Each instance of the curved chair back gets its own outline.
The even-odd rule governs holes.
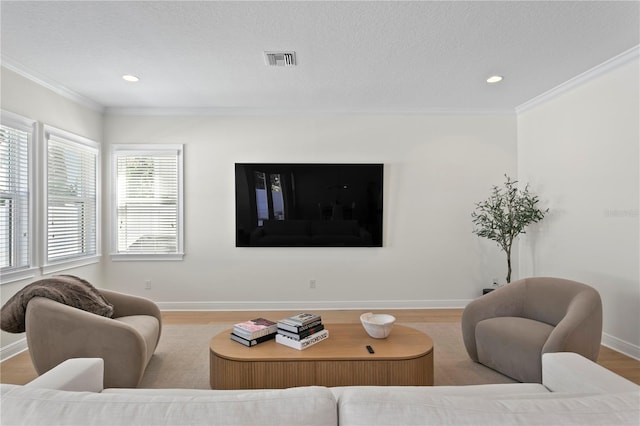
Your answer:
[[[524,290],[521,295],[523,299],[523,308],[521,316],[555,326],[568,314],[570,306],[585,304],[586,309],[592,308],[591,301],[600,301],[600,297],[597,291],[591,287],[581,283],[565,279],[542,277],[535,277],[520,280],[508,285],[521,286]]]
[[[524,351],[532,355],[531,350],[538,351],[539,356],[534,357],[539,365],[541,354],[549,352],[573,352],[578,353],[593,361],[597,360],[600,347],[602,328],[602,303],[599,293],[593,288],[585,284],[565,279],[546,277],[535,277],[518,280],[470,302],[465,308],[462,318],[462,331],[464,343],[470,358],[477,362],[482,362],[476,339],[476,327],[481,321],[503,317],[515,317],[524,318],[554,327],[541,344],[536,343],[534,348],[531,341],[526,341],[526,336],[529,330],[523,330],[521,343],[531,349]],[[499,326],[494,330],[498,335],[502,332]],[[513,345],[519,346],[514,340]],[[513,358],[508,363],[514,363]],[[536,324],[532,323],[530,329]]]

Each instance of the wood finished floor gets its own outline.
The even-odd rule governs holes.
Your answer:
[[[214,324],[221,323],[226,324],[238,322],[261,316],[273,319],[278,319],[296,313],[296,311],[183,311],[164,311],[162,315],[164,324]],[[418,322],[460,322],[462,309],[411,309],[407,310],[385,310],[384,312],[394,315],[399,323]],[[5,361],[0,364],[0,383],[24,384],[33,379],[37,376],[27,350]],[[640,385],[640,362],[602,345],[598,360],[598,363],[610,370]],[[332,310],[324,311],[314,310],[314,312],[321,314],[325,323],[359,323],[359,317],[363,310]]]

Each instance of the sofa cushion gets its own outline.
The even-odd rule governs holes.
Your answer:
[[[527,395],[539,393],[549,393],[548,388],[541,384],[529,383],[503,383],[499,384],[487,384],[475,385],[453,386],[386,386],[382,389],[391,394],[397,391],[411,391],[424,397],[433,395],[472,396],[482,395],[480,396],[498,396],[519,394],[523,394]],[[352,390],[361,388],[365,390],[373,387],[369,386],[344,386],[340,387],[332,387],[330,388],[335,398],[339,401],[343,393],[347,390]]]
[[[401,389],[395,388],[391,391],[383,387],[344,389],[338,401],[339,424],[344,426],[357,425],[493,425],[604,425],[636,425],[640,414],[640,409],[638,405],[639,392],[632,392],[604,395],[580,395],[549,393],[544,392],[531,394],[516,393],[512,395],[464,396],[445,394],[417,392],[413,389]]]
[[[554,352],[542,354],[543,378],[543,385],[553,392],[617,393],[640,390],[639,385],[588,359],[578,354],[570,352]]]
[[[1,385],[2,409],[0,423],[10,425],[30,425],[53,424],[76,425],[226,425],[309,425],[328,426],[337,424],[336,402],[329,389],[320,387],[306,387],[277,390],[266,390],[245,392],[213,393],[198,395],[161,395],[129,393],[121,394],[78,392],[70,392],[10,385]]]
[[[554,328],[548,324],[520,317],[495,317],[480,321],[476,326],[475,335],[479,362],[487,366],[522,382],[542,382],[541,350]]]

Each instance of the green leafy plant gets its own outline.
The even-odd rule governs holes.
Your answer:
[[[537,207],[540,198],[530,192],[528,183],[522,190],[518,189],[518,181],[512,179],[505,174],[506,180],[503,187],[493,186],[491,195],[485,200],[476,204],[476,208],[472,215],[472,220],[475,227],[473,232],[479,236],[495,241],[506,254],[507,258],[507,271],[506,282],[510,283],[512,270],[511,263],[511,252],[514,239],[519,235],[525,233],[525,227],[543,219],[548,209],[543,210]]]

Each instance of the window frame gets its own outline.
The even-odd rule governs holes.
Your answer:
[[[36,163],[35,148],[37,141],[38,129],[38,125],[37,121],[9,111],[4,110],[0,110],[0,124],[21,131],[27,132],[28,135],[26,151],[27,155],[26,167],[27,185],[27,212],[26,219],[28,222],[26,229],[28,233],[28,238],[25,244],[19,244],[18,252],[21,252],[26,244],[26,259],[20,258],[22,265],[18,266],[6,267],[2,270],[2,280],[0,280],[0,285],[34,277],[36,268],[36,244],[37,240],[36,229],[36,216],[35,212],[36,198],[36,176],[37,170]]]
[[[110,256],[113,261],[181,261],[184,257],[184,144],[113,144],[111,148],[111,210],[111,239]],[[130,156],[158,155],[160,154],[176,155],[177,167],[177,239],[176,253],[144,253],[118,252],[118,158]]]
[[[43,128],[42,145],[40,152],[42,164],[42,174],[41,178],[42,186],[42,214],[40,221],[42,228],[41,260],[43,274],[55,273],[63,270],[100,262],[101,254],[101,165],[102,160],[100,143],[85,137],[45,124]],[[52,138],[81,147],[95,154],[95,227],[95,253],[90,253],[49,260],[49,240],[48,236],[49,226],[49,184],[48,180],[49,166],[49,145]]]

